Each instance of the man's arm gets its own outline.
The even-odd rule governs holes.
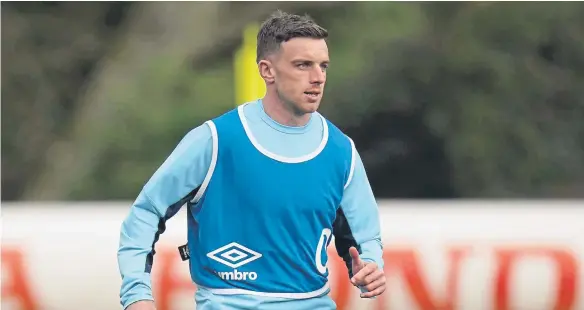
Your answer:
[[[153,263],[155,244],[165,229],[165,222],[177,213],[188,200],[192,200],[205,178],[212,160],[214,127],[204,124],[188,132],[178,145],[145,185],[132,206],[128,215],[122,223],[118,253],[118,265],[122,280],[120,295],[120,301],[124,309],[136,302],[142,300],[153,300],[150,274]]]
[[[354,247],[358,250],[360,259],[366,263],[375,263],[378,269],[383,270],[383,250],[380,231],[379,210],[365,171],[364,165],[357,151],[353,149],[353,161],[354,166],[352,176],[346,185],[340,207],[337,212],[337,217],[334,224],[333,233],[335,237],[335,246],[339,255],[344,259],[349,272],[349,277],[353,278],[354,274],[353,265],[354,262],[350,253],[349,248]]]

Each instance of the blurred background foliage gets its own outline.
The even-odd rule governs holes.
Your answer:
[[[365,163],[375,194],[380,198],[584,198],[584,4],[577,2],[274,2],[195,2],[2,2],[2,200],[77,200],[134,199],[145,182],[188,130],[234,107],[233,54],[241,39],[242,26],[263,19],[276,8],[299,14],[307,13],[330,31],[329,48],[332,62],[321,112],[354,139]]]

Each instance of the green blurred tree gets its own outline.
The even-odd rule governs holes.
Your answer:
[[[379,197],[444,198],[444,197],[582,197],[584,195],[584,4],[561,2],[561,3],[441,3],[357,2],[305,10],[331,31],[329,39],[332,62],[322,112],[353,136],[364,160],[375,192]],[[85,133],[74,136],[71,148],[92,164],[62,175],[59,168],[49,169],[42,182],[34,184],[32,192],[53,190],[49,196],[57,199],[133,199],[144,182],[161,163],[187,130],[233,106],[231,52],[228,50],[238,45],[234,35],[245,21],[263,18],[263,14],[274,8],[258,4],[263,11],[236,5],[213,9],[218,15],[209,14],[227,22],[217,29],[207,23],[212,35],[196,41],[196,64],[205,64],[192,70],[170,49],[149,53],[148,62],[133,59],[121,63],[135,63],[118,76],[119,84],[110,82],[101,94],[101,107],[109,108],[111,118],[98,113],[86,113],[75,121]],[[4,167],[13,167],[13,172],[24,164],[15,159],[22,155],[22,149],[6,148],[3,116],[3,155],[11,154]],[[32,168],[27,177],[15,175],[28,184],[39,168]],[[173,42],[182,42],[177,35],[186,34],[174,30]],[[105,74],[96,77],[108,82],[115,77]],[[182,56],[188,44],[178,44]],[[286,4],[293,11],[301,5]],[[93,125],[85,126],[82,120],[91,120]],[[135,79],[120,79],[119,76],[135,76]],[[10,142],[24,139],[12,136]],[[58,161],[67,165],[66,157]],[[95,123],[94,114],[102,121]]]
[[[584,5],[576,3],[540,3],[536,4],[502,3],[488,5],[478,4],[460,4],[448,12],[433,4],[424,7],[430,27],[420,36],[389,42],[376,58],[376,66],[356,87],[345,86],[346,91],[333,93],[333,100],[341,105],[335,108],[342,110],[365,100],[371,105],[368,114],[385,113],[396,115],[407,113],[421,115],[426,126],[434,136],[444,141],[444,150],[453,169],[452,181],[458,195],[465,197],[551,197],[565,195],[582,197],[584,191],[577,186],[569,193],[564,187],[582,183],[584,176],[584,84],[584,34],[577,29],[584,29]],[[379,129],[379,136],[366,136],[363,140],[376,140],[375,144],[383,143],[383,129]],[[422,180],[429,176],[422,171],[415,179]],[[370,164],[369,169],[378,173],[381,167]],[[384,182],[389,184],[392,178],[390,173]]]

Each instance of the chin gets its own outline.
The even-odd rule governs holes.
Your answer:
[[[303,100],[299,100],[297,101],[290,101],[289,103],[289,107],[293,109],[295,114],[300,115],[313,113],[317,111],[320,105],[320,100],[319,100],[315,102],[311,102]]]
[[[301,111],[304,113],[313,113],[317,111],[320,105],[320,101],[313,103],[307,102],[302,104],[298,107],[300,111]]]

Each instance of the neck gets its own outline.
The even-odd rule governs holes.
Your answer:
[[[268,92],[262,100],[265,113],[271,118],[278,123],[284,125],[293,127],[296,126],[300,127],[306,125],[309,121],[311,117],[311,113],[300,113],[293,108],[293,107],[286,103],[277,96],[277,94],[271,94]]]

